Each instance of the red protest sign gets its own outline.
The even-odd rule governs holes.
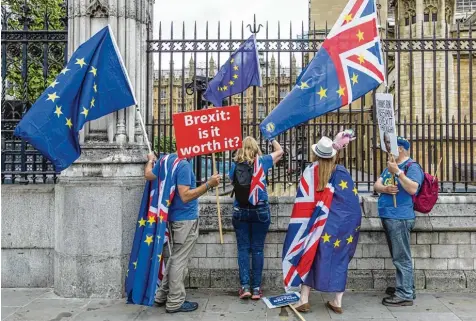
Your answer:
[[[175,132],[177,151],[179,157],[190,157],[200,155],[213,153],[241,148],[242,144],[241,126],[239,106],[231,106],[227,107],[213,108],[190,112],[178,113],[173,115],[173,124]]]

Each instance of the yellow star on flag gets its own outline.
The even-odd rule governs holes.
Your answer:
[[[162,255],[160,254],[158,255],[156,256],[158,256],[158,260],[161,261],[162,257]]]
[[[134,269],[138,268],[137,267],[138,263],[138,261],[134,262],[133,261]]]
[[[152,242],[153,244],[153,236],[146,236],[146,240],[144,242],[145,244],[146,242],[149,247]]]
[[[218,90],[218,91],[222,91],[221,87],[219,85]]]
[[[230,61],[230,63],[234,63],[234,59],[233,57]]]
[[[319,94],[321,100],[323,100],[321,99],[328,96],[326,94],[327,90],[328,89],[324,89],[321,85],[320,90],[320,91],[316,93]]]
[[[56,111],[54,112],[58,117],[59,118],[61,114],[63,114],[61,110],[61,106],[56,106]]]
[[[143,219],[145,218],[140,218],[142,219],[138,221],[139,225],[139,227],[146,226],[146,220]]]
[[[91,108],[94,107],[95,107],[95,98],[93,97],[90,104]]]
[[[365,61],[364,55],[362,54],[360,54],[358,58],[360,64],[363,64]]]
[[[360,29],[359,32],[355,35],[358,37],[359,41],[359,42],[363,40],[364,40],[364,31],[363,33]]]
[[[91,70],[88,72],[93,73],[94,76],[98,75],[97,74],[97,69],[93,66],[91,66]]]
[[[358,195],[358,191],[356,187],[354,186],[353,190],[352,190],[356,196]]]
[[[87,64],[84,60],[84,58],[78,59],[77,57],[76,60],[75,64],[80,65],[81,69],[84,65],[88,65]]]
[[[238,75],[236,74],[234,74],[233,78],[236,79],[238,79]]]
[[[224,87],[223,85],[223,89],[225,92],[228,88],[229,87],[225,85]]]
[[[147,221],[150,225],[151,227],[155,222],[156,224],[156,220],[155,216],[151,216],[153,215],[149,216],[148,221]]]
[[[302,82],[301,80],[301,83],[298,87],[301,89],[305,89],[309,88],[309,84],[308,86],[307,82]]]
[[[347,185],[348,183],[348,182],[343,180],[342,179],[339,185],[341,188],[343,190],[349,187]]]
[[[80,113],[83,114],[85,117],[85,119],[88,115],[89,110],[84,107],[82,107],[83,109],[84,110]]]
[[[353,236],[351,235],[350,234],[349,238],[345,239],[347,240],[347,244],[349,244],[353,242]]]
[[[56,85],[60,83],[56,81],[56,78],[50,85],[49,87],[54,88],[55,88]]]
[[[328,235],[328,233],[324,233],[326,234],[322,236],[322,238],[324,241],[324,243],[329,242],[330,242],[331,235]]]
[[[53,94],[48,94],[47,102],[49,100],[51,100],[53,102],[57,99],[61,97],[59,96],[57,96],[55,91]]]
[[[345,94],[345,87],[340,87],[339,85],[339,89],[340,90],[336,91],[339,95],[339,97],[344,96]]]
[[[354,72],[353,75],[351,79],[353,83],[354,84],[358,83],[358,74],[357,76]]]
[[[64,75],[69,71],[71,70],[66,67],[62,69],[61,74],[65,74]]]
[[[71,128],[73,125],[71,121],[71,118],[66,118],[66,124],[65,125],[69,127],[71,130]]]
[[[340,246],[340,242],[341,242],[338,238],[333,244],[335,248]]]
[[[94,92],[97,92],[97,86],[95,82],[93,86]]]
[[[230,80],[229,83],[230,86],[234,85],[234,81]]]
[[[236,65],[232,68],[236,71],[240,70],[238,69],[240,68]]]
[[[168,208],[169,207],[171,203],[171,201],[170,200],[166,200],[166,204]]]
[[[163,222],[163,218],[164,218],[161,214],[159,217],[160,221],[161,224]]]
[[[346,23],[350,23],[348,22],[352,21],[352,14],[349,14],[345,15],[344,19]]]

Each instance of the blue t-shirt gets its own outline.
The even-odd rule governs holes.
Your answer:
[[[175,179],[176,192],[169,209],[168,218],[169,221],[178,221],[191,220],[198,219],[198,200],[196,199],[186,203],[183,202],[179,194],[178,185],[190,186],[190,190],[196,188],[196,179],[191,166],[188,161],[183,160],[178,163],[176,171],[177,171]],[[159,161],[156,165],[152,171],[154,175],[158,176],[158,167]]]
[[[411,219],[415,218],[415,213],[413,207],[414,205],[412,197],[399,183],[397,178],[395,178],[399,189],[398,193],[396,195],[396,199],[397,207],[394,207],[393,195],[382,193],[378,200],[378,210],[380,218],[401,219]],[[406,173],[406,176],[413,181],[419,184],[417,192],[418,192],[423,182],[424,176],[422,169],[417,163],[411,164]],[[392,176],[387,167],[380,176],[383,181],[383,185],[387,186],[392,184]],[[405,171],[406,163],[415,161],[409,159],[398,166],[400,170]]]
[[[272,156],[270,154],[260,157],[264,172],[267,176],[267,172],[273,167],[273,161]],[[259,202],[268,202],[268,196],[266,188],[267,184],[265,181],[264,186],[265,184],[265,189],[264,193],[260,193],[261,197],[260,196]],[[233,181],[236,164],[234,161],[231,165],[229,172],[229,177],[231,181]],[[239,206],[238,202],[235,197],[234,206]]]

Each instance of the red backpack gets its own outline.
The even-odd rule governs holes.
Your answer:
[[[413,195],[414,208],[417,212],[428,214],[432,209],[436,203],[438,199],[439,186],[438,185],[438,179],[430,174],[425,172],[424,173],[424,179],[419,191],[416,195]],[[405,175],[409,168],[414,162],[409,162],[405,167]],[[420,166],[417,162],[416,165]]]

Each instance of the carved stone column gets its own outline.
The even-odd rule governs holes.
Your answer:
[[[143,171],[147,149],[142,143],[143,137],[137,126],[136,108],[133,106],[88,123],[80,134],[82,153],[80,158],[66,170],[62,172],[59,183],[55,187],[55,254],[54,285],[56,294],[66,297],[98,297],[121,298],[123,294],[123,289],[129,254],[131,249],[136,220],[144,186]],[[96,32],[109,24],[113,32],[130,78],[139,107],[145,112],[146,90],[145,44],[147,33],[147,19],[151,17],[152,3],[148,0],[69,0],[69,54]]]

